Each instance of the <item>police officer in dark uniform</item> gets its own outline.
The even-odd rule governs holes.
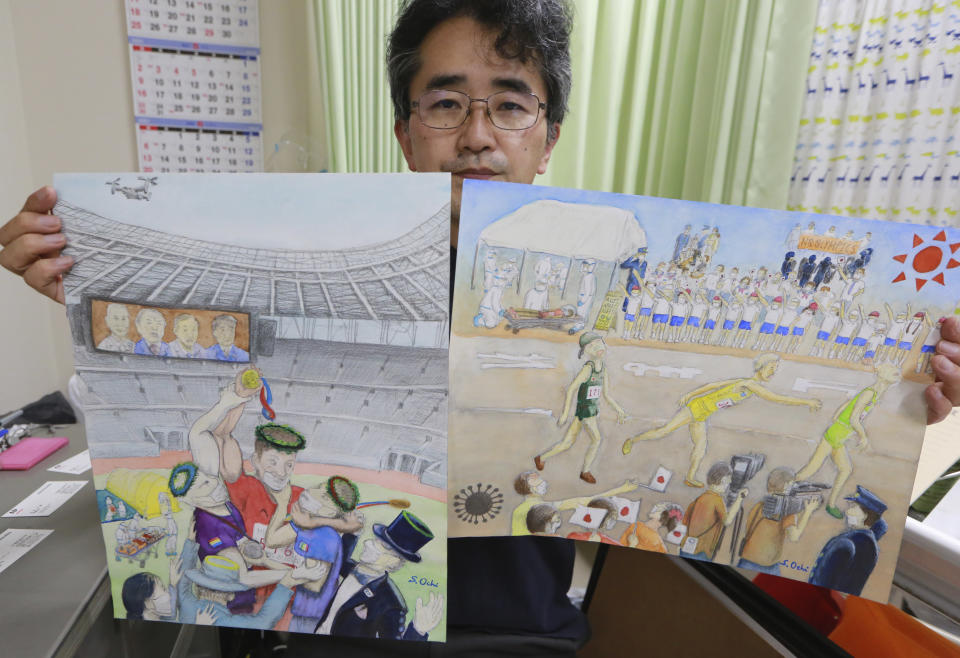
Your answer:
[[[809,583],[816,585],[859,595],[876,565],[879,553],[878,541],[886,532],[887,524],[881,517],[887,506],[879,497],[861,485],[857,485],[855,495],[844,498],[851,503],[845,514],[848,530],[830,539],[821,551],[811,572]]]

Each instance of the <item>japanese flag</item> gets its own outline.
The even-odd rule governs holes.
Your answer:
[[[672,477],[672,472],[664,467],[660,465],[651,480],[648,488],[654,491],[661,492],[665,491]]]
[[[666,535],[665,540],[668,543],[676,545],[680,545],[687,533],[687,527],[682,524],[678,524],[675,528]]]
[[[618,514],[618,521],[622,521],[631,524],[636,522],[640,507],[641,501],[633,501],[620,497],[611,497],[610,500],[617,506]]]
[[[593,530],[597,529],[600,525],[606,513],[605,509],[594,508],[583,506],[578,506],[576,510],[569,520],[569,523]]]

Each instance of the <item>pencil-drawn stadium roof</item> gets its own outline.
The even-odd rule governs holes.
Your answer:
[[[609,206],[561,202],[554,200],[538,200],[525,205],[487,226],[481,233],[478,241],[488,246],[527,250],[574,258],[592,258],[605,261],[617,261],[625,251],[647,246],[645,233],[631,211]]]
[[[67,252],[77,260],[65,284],[68,303],[79,301],[81,295],[131,299],[159,305],[232,307],[268,315],[377,320],[446,320],[448,312],[449,248],[448,229],[449,208],[448,204],[413,230],[389,242],[335,251],[302,251],[248,248],[192,239],[111,220],[60,201],[54,210],[63,222],[68,241]]]

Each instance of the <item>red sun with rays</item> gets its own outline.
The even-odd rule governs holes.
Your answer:
[[[946,232],[942,230],[928,242],[915,234],[913,240],[913,247],[908,253],[892,256],[895,261],[908,265],[914,274],[916,288],[917,292],[930,280],[945,286],[944,274],[946,270],[960,267],[960,262],[951,256],[960,248],[960,243],[947,244]],[[896,283],[907,279],[907,272],[903,271],[892,282]]]

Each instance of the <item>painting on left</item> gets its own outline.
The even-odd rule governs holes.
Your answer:
[[[449,238],[449,175],[208,175],[66,174],[56,176],[57,206],[75,265],[64,281],[76,374],[70,386],[85,420],[116,617],[359,637],[441,641],[445,640]]]

